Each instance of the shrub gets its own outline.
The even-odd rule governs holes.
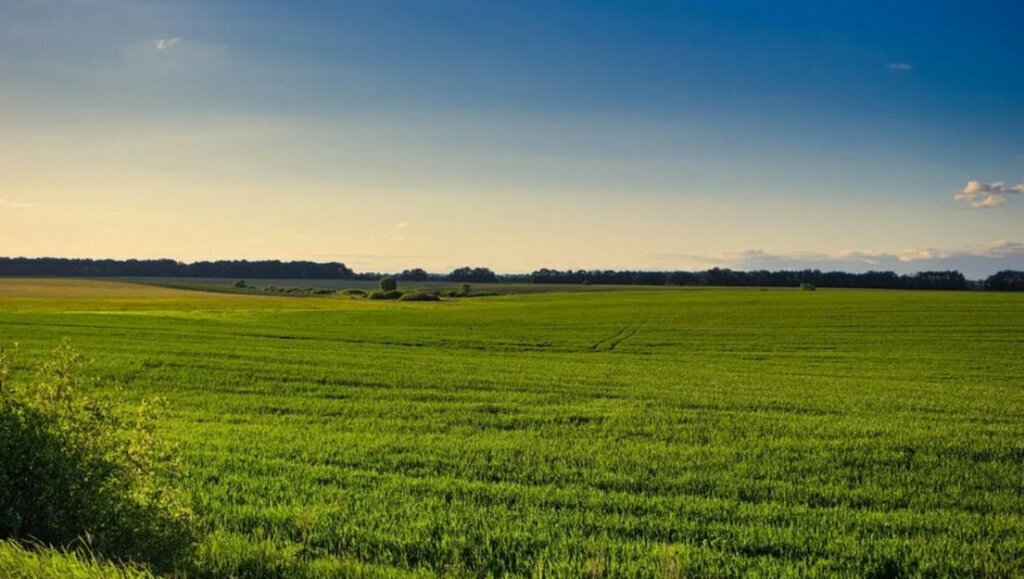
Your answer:
[[[394,277],[390,276],[386,276],[381,279],[379,283],[380,289],[385,292],[397,290],[397,281]]]
[[[331,288],[303,287],[284,287],[280,288],[273,286],[264,287],[262,291],[266,293],[272,293],[289,296],[297,297],[316,296],[332,295],[338,291]]]
[[[416,291],[403,294],[399,299],[399,301],[439,301],[441,300],[440,296],[434,293]]]
[[[173,474],[166,447],[157,437],[153,425],[163,406],[162,400],[144,401],[131,417],[117,413],[111,404],[85,396],[89,384],[81,369],[85,359],[65,340],[42,365],[33,384],[15,385],[10,381],[12,362],[10,352],[0,356],[0,539],[27,540],[61,548],[86,547],[90,552],[116,560],[144,564],[159,572],[169,571],[188,558],[196,536],[191,512],[180,495],[156,481],[158,476]]]
[[[345,295],[355,297],[365,297],[367,294],[367,292],[361,289],[347,289],[342,292]]]
[[[244,279],[239,279],[233,283],[233,287],[238,288],[245,288],[249,287]]]
[[[800,285],[800,289],[806,291],[815,291],[816,289],[815,285],[813,283],[803,282]]]
[[[471,284],[467,283],[460,284],[459,293],[460,295],[467,296],[471,293]]]
[[[396,290],[391,290],[387,291],[374,291],[367,295],[368,299],[381,300],[393,300],[401,298],[403,294],[403,292]]]

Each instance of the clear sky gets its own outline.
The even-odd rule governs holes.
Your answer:
[[[1005,268],[1024,269],[1024,3],[927,0],[918,2],[723,1],[249,0],[0,0],[0,255],[138,258],[339,260],[360,271],[421,267],[437,272],[468,264],[514,273],[539,268],[753,268],[892,269],[903,272],[953,267],[977,278]]]

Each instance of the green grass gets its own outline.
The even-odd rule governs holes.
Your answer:
[[[25,367],[67,337],[93,358],[92,371],[132,400],[155,394],[169,397],[171,409],[161,431],[179,444],[190,475],[178,483],[192,493],[208,536],[196,563],[213,576],[438,575],[605,576],[952,575],[1006,576],[1024,574],[1024,294],[835,290],[672,289],[514,295],[435,303],[379,302],[338,297],[301,299],[189,292],[153,287],[160,295],[120,295],[111,283],[102,295],[88,295],[91,281],[66,282],[86,289],[55,297],[20,295],[0,281],[0,343],[19,341]]]
[[[152,575],[145,571],[98,561],[88,556],[72,552],[64,552],[49,548],[29,549],[14,542],[0,540],[0,576],[9,579],[151,579]]]
[[[109,279],[168,288],[199,290],[211,292],[254,293],[261,289],[273,286],[278,288],[303,287],[329,288],[338,290],[351,289],[361,289],[366,291],[379,289],[379,280],[300,279],[246,279],[247,288],[238,288],[233,285],[237,280],[233,278],[142,277],[107,278]],[[571,291],[576,292],[607,291],[620,291],[625,287],[620,285],[562,284],[536,284],[525,282],[474,282],[470,284],[474,293],[479,292],[505,294],[521,294]],[[398,279],[399,290],[420,289],[430,291],[458,291],[462,283],[455,281],[415,281]],[[645,286],[644,289],[652,291],[667,289],[663,286]]]

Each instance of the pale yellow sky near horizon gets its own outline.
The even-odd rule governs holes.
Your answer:
[[[824,260],[857,251],[908,255],[914,248],[976,253],[988,240],[950,239],[954,224],[978,214],[957,207],[913,213],[904,205],[865,204],[832,199],[813,200],[777,193],[769,197],[745,190],[726,196],[667,182],[676,177],[673,159],[552,159],[548,154],[501,157],[456,150],[424,149],[421,143],[398,144],[403,130],[341,120],[337,124],[289,119],[228,118],[182,124],[145,121],[120,125],[84,120],[65,126],[24,127],[0,135],[0,145],[11,153],[0,159],[5,184],[0,199],[0,253],[7,255],[136,258],[169,257],[186,261],[241,258],[340,260],[359,270],[392,270],[415,266],[440,271],[466,264],[483,265],[502,271],[529,271],[538,267],[695,269],[735,263],[746,250],[761,250],[780,257],[813,254]],[[445,130],[450,133],[473,119],[454,119]],[[867,230],[885,229],[885,239],[870,240]],[[921,247],[921,233],[935,241]],[[428,124],[421,131],[445,132]]]

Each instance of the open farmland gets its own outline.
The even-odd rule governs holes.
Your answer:
[[[160,432],[179,445],[188,476],[174,483],[192,493],[206,536],[197,558],[210,575],[295,576],[439,574],[549,576],[813,575],[1011,575],[1024,573],[1024,295],[956,292],[703,289],[560,292],[448,300],[438,303],[385,303],[342,297],[294,298],[206,293],[95,281],[0,280],[0,343],[20,342],[22,368],[41,358],[65,336],[89,357],[104,390],[132,400],[159,394],[171,402]]]

